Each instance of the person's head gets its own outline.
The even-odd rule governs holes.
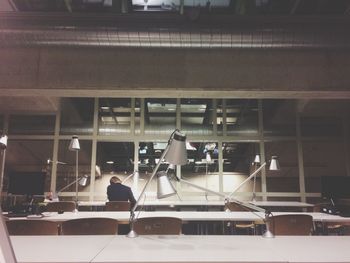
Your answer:
[[[110,184],[122,183],[121,182],[121,180],[116,176],[114,176],[110,178]]]

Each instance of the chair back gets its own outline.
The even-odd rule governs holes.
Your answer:
[[[69,220],[62,222],[61,227],[61,234],[64,235],[114,235],[118,233],[118,222],[116,219],[106,218],[83,218],[79,219],[75,219]]]
[[[182,220],[178,218],[172,217],[149,217],[145,218],[141,218],[137,219],[134,223],[134,229],[137,234],[142,235],[178,235],[182,233]]]
[[[58,202],[51,202],[46,205],[46,211],[49,212],[57,212],[61,211],[66,212],[72,212],[74,211],[76,207],[75,202],[71,201],[60,201]]]
[[[19,220],[10,220],[6,221],[7,228],[10,235],[58,235],[58,226],[57,222],[50,221],[46,220],[33,220],[21,219]]]
[[[110,202],[106,202],[105,209],[105,211],[130,211],[131,206],[130,202],[126,201],[108,201]]]
[[[275,216],[271,217],[270,224],[270,228],[272,232],[276,235],[311,235],[313,230],[313,220],[312,216],[303,214],[291,214],[289,215],[283,215]]]

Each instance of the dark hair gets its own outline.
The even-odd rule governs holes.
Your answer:
[[[110,184],[122,183],[121,182],[121,180],[116,176],[114,176],[110,178]]]

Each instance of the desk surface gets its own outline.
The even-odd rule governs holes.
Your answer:
[[[264,219],[264,213],[240,212],[206,211],[207,212],[195,211],[169,211],[143,212],[136,213],[136,217],[176,217],[181,219],[184,221],[254,221]],[[130,216],[130,212],[79,212],[75,213],[71,212],[67,212],[60,214],[54,212],[52,213],[45,213],[46,216],[34,220],[40,220],[63,221],[80,218],[106,217],[116,219],[120,221],[128,221]],[[323,222],[350,222],[350,218],[346,218],[338,216],[321,213],[291,212],[273,212],[272,215],[297,214],[307,214],[312,216],[314,221]],[[9,220],[24,219],[19,217],[11,218]]]
[[[12,236],[11,239],[18,262],[24,263],[45,262],[49,263],[58,262],[62,263],[85,262],[103,263],[120,262],[146,263],[161,262],[182,263],[186,262],[225,263],[248,262],[252,263],[283,262],[306,263],[304,262],[341,263],[350,262],[350,251],[348,247],[350,243],[350,236],[281,236],[269,239],[258,236],[140,236],[136,238],[128,238],[124,236]]]
[[[186,201],[174,200],[146,200],[143,206],[224,206],[224,200],[194,200],[190,201],[190,200]],[[313,207],[313,205],[311,204],[301,202],[291,201],[253,201],[249,203],[259,206],[282,207]],[[81,206],[104,206],[106,202],[104,201],[80,201],[77,203]]]

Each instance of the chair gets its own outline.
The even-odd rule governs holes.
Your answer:
[[[292,214],[288,215],[284,215],[272,216],[270,222],[269,222],[272,233],[276,235],[311,235],[313,231],[313,220],[312,216],[303,214]]]
[[[148,217],[146,218],[141,218],[137,219],[134,223],[134,229],[138,235],[178,235],[182,233],[182,220],[178,218],[172,217]]]
[[[110,202],[106,202],[105,209],[105,211],[130,211],[131,206],[130,202],[126,201],[108,201]]]
[[[57,212],[61,211],[66,212],[72,212],[75,210],[76,206],[75,202],[71,201],[60,201],[58,202],[51,202],[46,205],[46,211],[49,212]]]
[[[248,234],[252,232],[254,235],[255,233],[255,223],[251,221],[237,221],[233,222],[233,227],[235,232],[242,230],[246,231]],[[225,204],[225,210],[234,211],[239,211],[243,212],[252,211],[252,210],[241,206],[234,202],[229,202]]]
[[[58,225],[56,222],[45,220],[32,220],[23,219],[19,220],[10,220],[6,221],[7,228],[10,235],[58,235]]]
[[[335,222],[328,222],[326,223],[318,222],[315,224],[316,230],[316,232],[323,234],[329,235],[330,234],[334,234],[338,235],[342,234],[344,228],[343,224],[342,224]],[[313,206],[313,212],[324,212],[324,209],[326,209],[332,206],[332,204],[330,203],[318,203]]]
[[[75,219],[69,220],[62,222],[61,227],[61,234],[64,235],[114,235],[118,233],[118,221],[114,219],[108,218],[83,218],[79,219]]]

